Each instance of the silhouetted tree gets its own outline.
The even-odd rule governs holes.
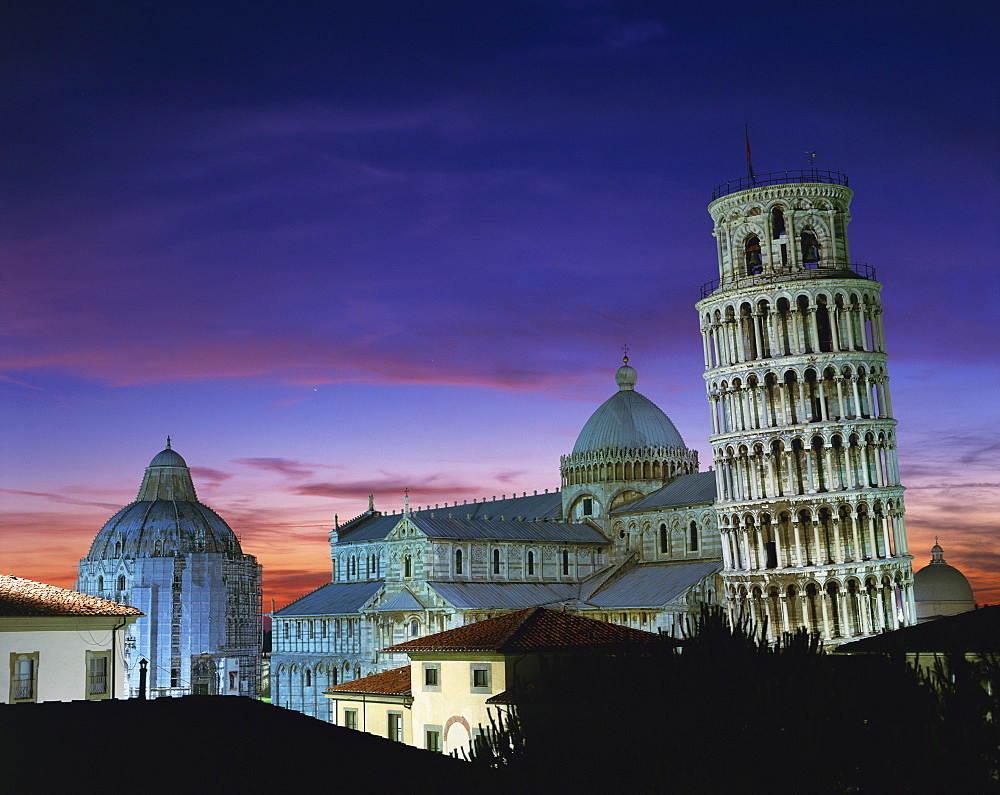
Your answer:
[[[692,623],[680,648],[666,645],[660,651],[572,656],[539,682],[517,693],[516,720],[495,724],[472,756],[477,763],[506,768],[516,784],[532,792],[540,788],[659,791],[687,789],[760,791],[792,786],[826,792],[873,791],[923,791],[960,785],[982,791],[997,786],[997,687],[997,662],[949,661],[947,668],[928,674],[908,665],[902,656],[824,654],[816,637],[804,632],[786,635],[771,645],[745,620],[729,625],[720,609],[705,609]]]

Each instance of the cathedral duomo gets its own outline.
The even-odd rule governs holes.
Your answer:
[[[871,268],[851,262],[847,237],[851,191],[843,174],[811,169],[763,175],[718,186],[709,205],[718,252],[719,278],[704,285],[696,307],[702,335],[713,461],[705,472],[664,411],[636,389],[640,377],[627,358],[614,375],[616,389],[584,425],[571,452],[560,459],[560,490],[384,513],[370,499],[367,511],[330,532],[331,581],[273,613],[272,703],[331,720],[327,687],[408,664],[405,655],[381,651],[395,644],[527,607],[544,606],[641,629],[679,635],[687,617],[705,604],[722,604],[732,617],[748,617],[771,638],[804,626],[830,645],[915,623],[916,615],[887,369],[879,285]]]

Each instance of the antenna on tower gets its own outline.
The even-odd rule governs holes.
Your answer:
[[[746,154],[748,178],[751,183],[755,183],[755,175],[752,166],[751,148],[749,139],[748,128],[748,124],[745,122],[745,132]]]

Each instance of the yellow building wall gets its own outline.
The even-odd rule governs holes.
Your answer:
[[[469,749],[471,738],[480,726],[487,728],[490,724],[486,700],[507,689],[508,660],[502,655],[467,655],[462,660],[449,660],[421,655],[411,655],[411,681],[414,697],[412,721],[415,747],[426,748],[426,733],[428,729],[440,731],[441,751],[447,754],[459,748]],[[472,669],[477,666],[488,666],[490,685],[488,689],[472,688]],[[426,688],[424,682],[424,663],[440,666],[439,686],[437,690]],[[495,716],[498,708],[489,706]]]
[[[403,733],[402,743],[413,745],[412,708],[396,697],[365,694],[363,700],[361,694],[338,694],[333,698],[337,726],[347,726],[345,712],[352,709],[357,711],[357,730],[385,738],[389,738],[389,720],[388,716],[390,712],[401,713]]]
[[[36,687],[35,702],[82,700],[88,698],[87,677],[87,652],[111,652],[113,628],[123,623],[121,618],[74,616],[70,617],[0,617],[0,703],[10,703],[12,655],[38,653],[35,677]],[[124,698],[126,694],[125,662],[123,655],[124,630],[119,630],[114,644],[116,655],[110,680],[108,697]],[[135,618],[129,618],[128,623],[134,622]]]

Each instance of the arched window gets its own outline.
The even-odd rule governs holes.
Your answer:
[[[406,579],[412,576],[412,560],[410,555],[406,555],[404,558],[404,570],[403,575]]]
[[[689,529],[689,549],[693,552],[698,551],[699,544],[698,543],[697,522],[692,520]]]
[[[666,524],[661,524],[659,527],[660,552],[665,555],[668,551],[668,534]]]
[[[810,231],[803,231],[801,235],[801,251],[802,259],[804,264],[819,264],[821,257],[821,250],[815,234]]]
[[[311,687],[312,683],[312,675],[310,669],[306,668],[304,676],[305,680],[305,687]]]
[[[750,276],[759,274],[763,271],[762,263],[760,242],[758,236],[751,236],[746,241],[744,247],[744,254],[746,269],[746,275]]]
[[[562,552],[562,574],[566,577],[569,573],[569,555],[568,550],[563,549]]]
[[[457,549],[455,552],[455,573],[459,575],[463,574],[463,554],[461,549]]]
[[[419,621],[415,618],[410,621],[409,628],[409,632],[410,636],[415,638],[419,636]]]
[[[786,232],[783,210],[779,207],[774,207],[771,212],[772,232],[772,237],[776,239]]]
[[[118,576],[117,581],[117,591],[124,591],[126,588],[126,578],[124,574]]]
[[[535,553],[532,551],[527,551],[527,573],[530,575],[534,575],[535,571]]]
[[[493,573],[498,576],[501,572],[500,550],[496,548],[493,552]]]
[[[103,591],[104,589],[104,580],[103,576],[99,576],[98,581],[98,590]]]

